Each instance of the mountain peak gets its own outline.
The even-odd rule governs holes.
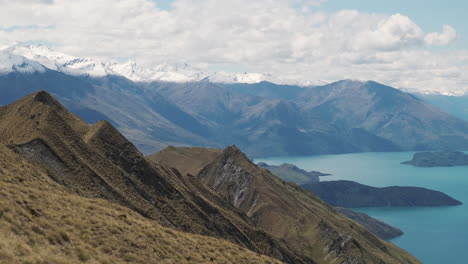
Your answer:
[[[32,94],[33,101],[42,103],[46,105],[53,106],[61,106],[60,103],[47,92],[43,90],[42,90]]]
[[[242,153],[240,149],[235,145],[231,145],[231,146],[226,147],[224,151],[225,153],[229,153],[234,154]]]
[[[253,164],[247,156],[247,155],[240,150],[237,146],[233,145],[227,147],[223,150],[222,155],[223,159],[226,159],[231,158],[237,161],[237,162]]]

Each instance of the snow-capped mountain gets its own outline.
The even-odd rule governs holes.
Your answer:
[[[28,59],[24,57],[10,52],[4,51],[0,51],[0,73],[8,73],[14,71],[22,73],[45,72],[46,68],[41,64],[37,62]]]
[[[28,73],[45,71],[46,68],[56,71],[71,75],[88,75],[94,77],[100,77],[110,75],[120,75],[136,82],[164,81],[171,82],[209,81],[223,83],[256,83],[267,80],[272,81],[272,76],[268,74],[252,73],[233,73],[221,71],[217,72],[204,71],[195,67],[190,66],[186,63],[174,64],[163,63],[152,68],[146,68],[140,67],[135,61],[129,61],[124,63],[106,62],[94,59],[77,57],[65,54],[54,50],[49,47],[42,45],[15,45],[10,47],[0,50],[0,72],[9,72],[13,71],[30,72]]]
[[[4,53],[14,54],[36,62],[50,69],[72,75],[88,75],[96,77],[116,74],[118,73],[113,72],[108,63],[103,62],[87,58],[82,58],[69,55],[56,51],[44,45],[15,45],[3,50]]]

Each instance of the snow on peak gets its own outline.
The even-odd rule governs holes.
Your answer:
[[[114,72],[127,78],[133,81],[142,82],[156,81],[181,82],[185,82],[194,81],[198,80],[195,71],[190,68],[186,63],[184,66],[176,65],[171,65],[166,63],[158,65],[154,68],[150,69],[140,67],[133,61],[128,61],[128,62],[120,64],[117,63],[109,64],[109,68]]]
[[[54,50],[44,45],[16,45],[8,48],[12,53],[23,56],[39,63],[50,69],[72,75],[106,76],[113,73],[105,63],[96,60],[71,56]]]
[[[216,72],[209,76],[207,76],[207,79],[212,82],[225,83],[258,83],[264,81],[273,79],[272,78],[272,76],[267,74],[257,73],[231,73],[222,71],[220,72]]]
[[[163,81],[172,82],[208,81],[222,83],[255,83],[268,80],[272,81],[272,76],[267,74],[253,73],[233,73],[221,71],[217,72],[207,71],[202,70],[185,63],[172,64],[168,63],[163,63],[151,68],[146,68],[140,67],[135,61],[129,61],[124,63],[106,62],[88,58],[82,58],[69,55],[56,51],[47,46],[41,45],[15,45],[2,50],[13,56],[20,56],[15,60],[15,64],[22,65],[20,57],[29,61],[25,65],[31,64],[32,66],[20,69],[24,72],[43,71],[47,68],[56,71],[71,75],[87,75],[95,77],[100,77],[110,75],[120,75],[137,82]],[[12,59],[8,59],[10,63],[3,63],[3,58],[0,62],[3,71],[12,70],[11,64]]]
[[[5,49],[0,51],[0,74],[15,72],[26,73],[45,72],[46,68],[39,63],[28,59],[28,58],[12,53]]]

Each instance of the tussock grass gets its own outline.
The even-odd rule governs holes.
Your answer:
[[[55,183],[40,171],[36,170],[34,166],[3,146],[0,147],[0,263],[50,264],[75,263],[193,263],[280,263],[279,261],[254,253],[242,247],[223,240],[175,231],[161,226],[154,221],[143,217],[131,210],[105,200],[86,198],[68,193],[63,187]]]

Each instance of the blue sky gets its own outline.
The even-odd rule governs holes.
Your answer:
[[[171,9],[171,5],[173,1],[174,0],[152,0],[157,3],[158,7],[163,8],[161,9],[169,10]]]
[[[371,13],[376,13],[391,14],[400,13],[409,17],[419,25],[427,32],[440,31],[441,25],[448,24],[452,26],[457,30],[459,37],[457,41],[451,45],[453,48],[466,47],[468,43],[468,17],[466,13],[468,9],[468,1],[460,0],[445,1],[423,0],[391,0],[387,1],[383,0],[330,0],[318,8],[325,11],[332,12],[338,11],[344,9],[355,9],[362,12]]]

